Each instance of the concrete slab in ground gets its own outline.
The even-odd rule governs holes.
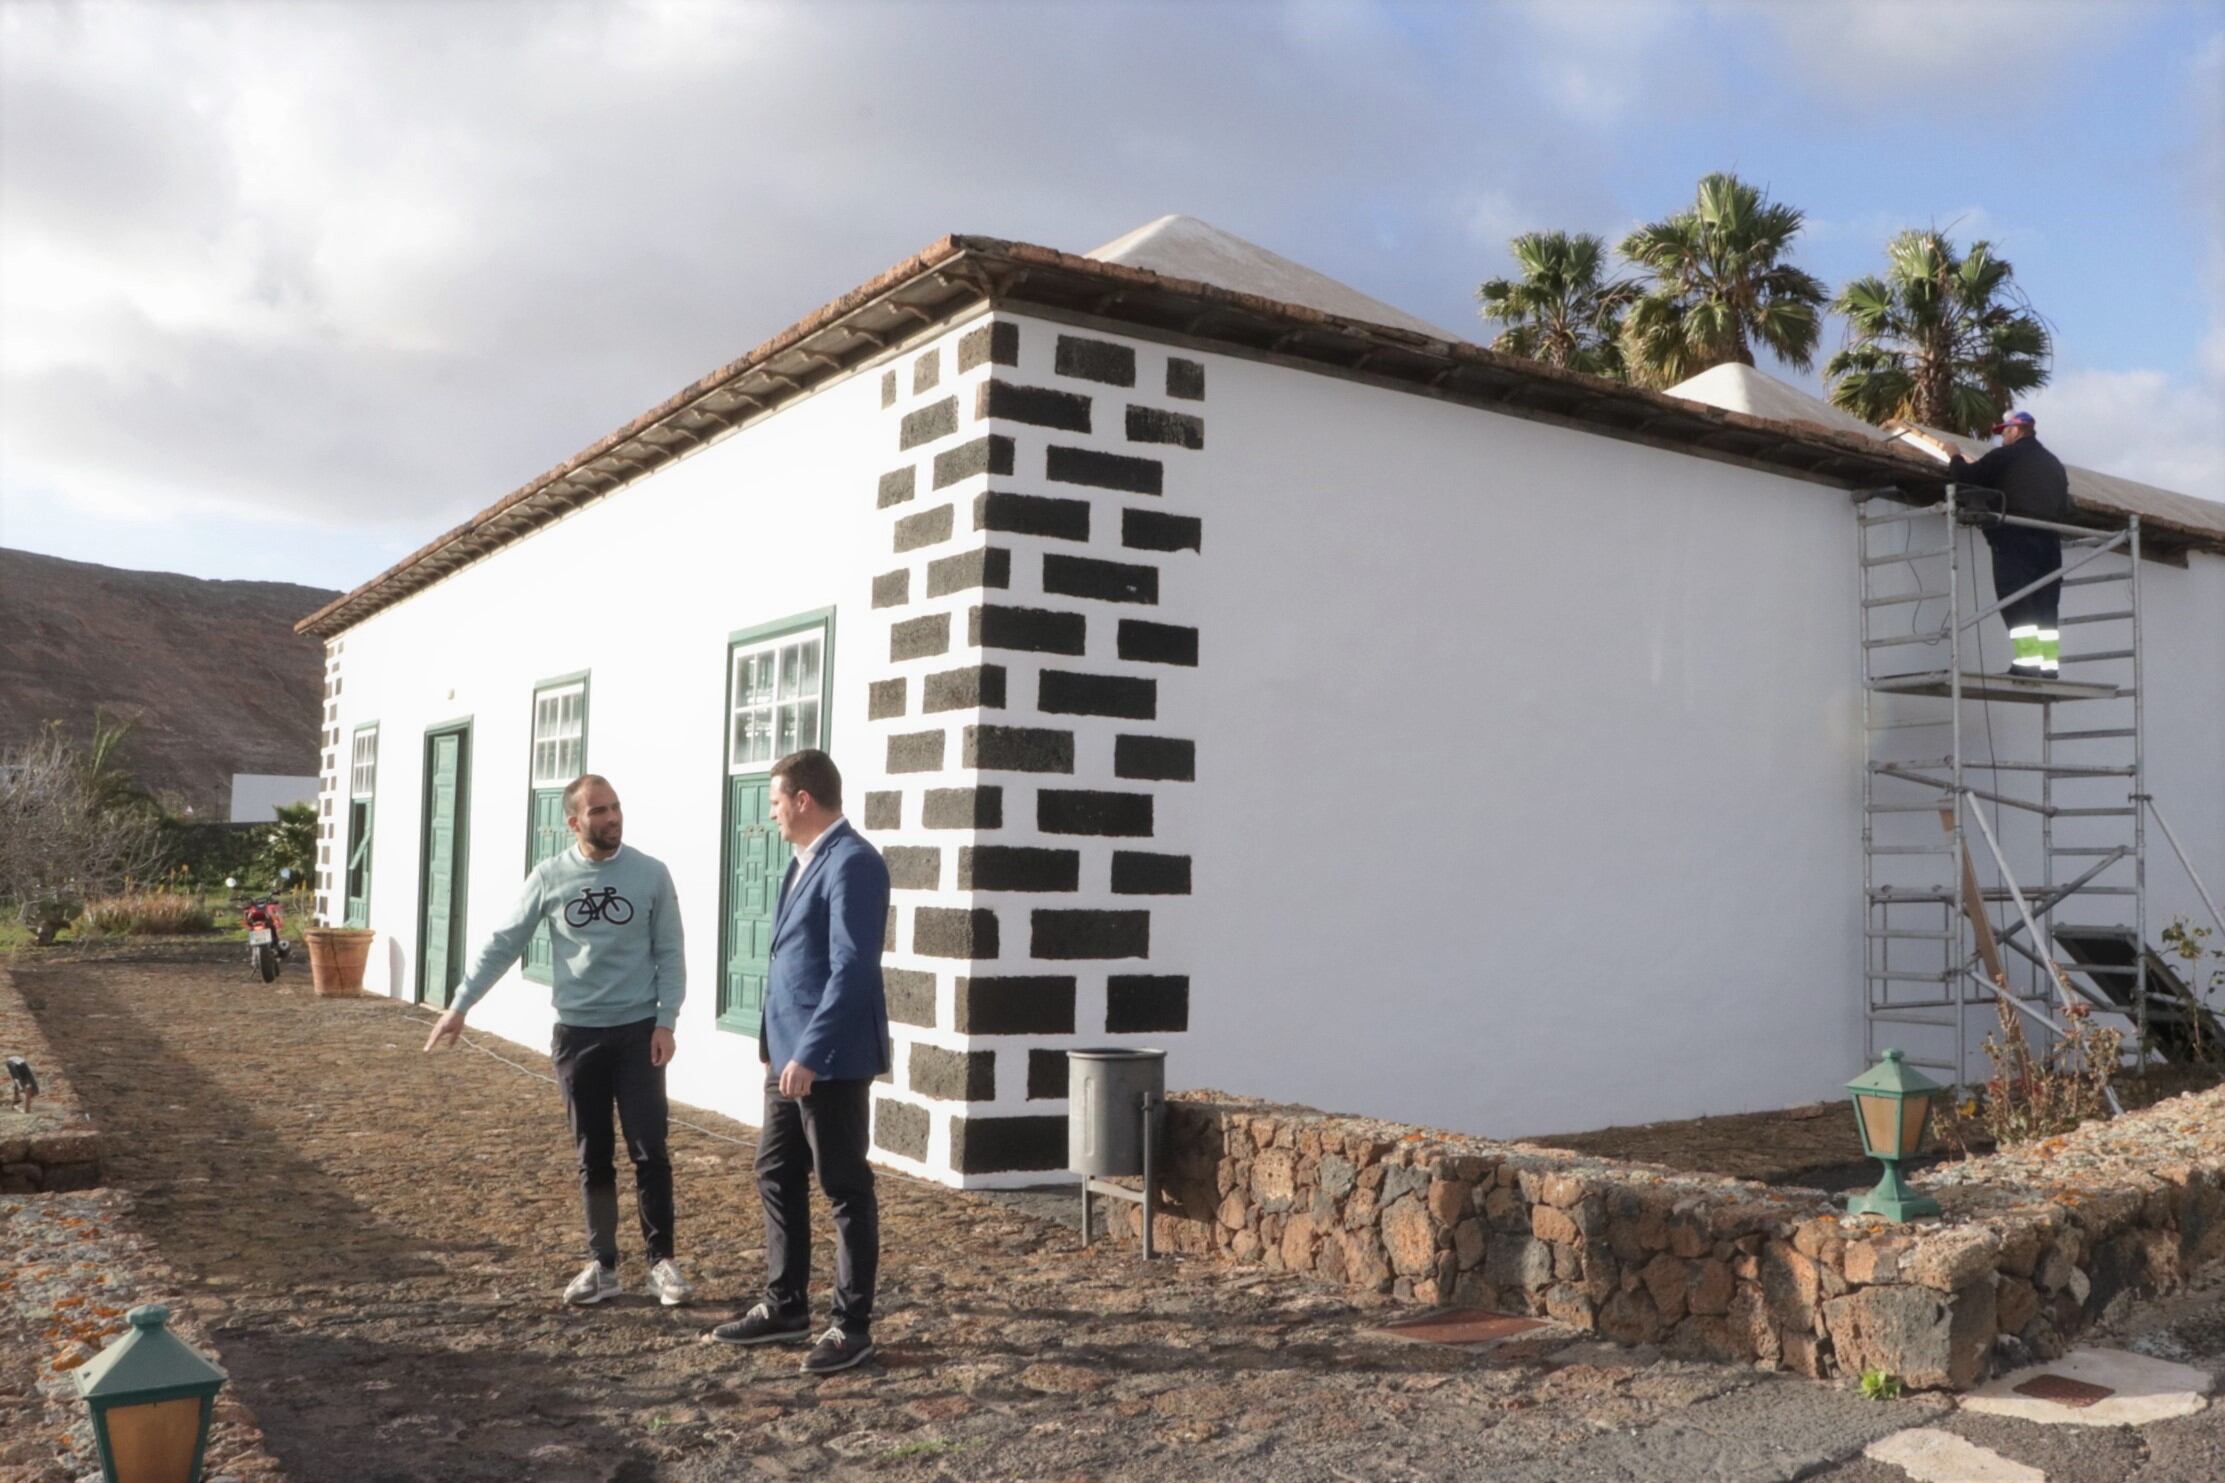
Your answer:
[[[2181,1364],[2123,1350],[2080,1348],[2054,1361],[2018,1370],[1987,1383],[1965,1397],[1964,1407],[1972,1412],[2013,1417],[2041,1424],[2100,1427],[2133,1426],[2197,1413],[2205,1407],[2212,1379],[2206,1372]]]

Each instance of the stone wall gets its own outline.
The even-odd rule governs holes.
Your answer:
[[[2190,1096],[2074,1136],[2034,1167],[2007,1161],[2008,1178],[1987,1179],[1988,1160],[1972,1160],[1934,1194],[1948,1209],[1945,1219],[1897,1227],[1874,1217],[1847,1218],[1821,1193],[1605,1161],[1204,1094],[1176,1097],[1168,1108],[1169,1173],[1154,1236],[1164,1248],[1299,1272],[1419,1304],[1475,1306],[1552,1318],[1626,1344],[1655,1343],[1676,1356],[1762,1364],[1820,1378],[1884,1368],[1912,1387],[1966,1389],[2000,1368],[2055,1357],[2120,1294],[2168,1289],[2225,1253],[2225,1091]],[[2136,1156],[2098,1170],[2069,1144],[2106,1138],[2116,1148],[2162,1152],[2144,1169]],[[2069,1158],[2080,1187],[2045,1189],[2035,1171]]]
[[[9,1093],[0,1088],[0,1193],[27,1193],[45,1190],[88,1189],[101,1183],[99,1135],[73,1095],[60,1062],[26,1006],[4,964],[0,962],[0,1056],[21,1056],[31,1064],[42,1088],[28,1115],[7,1100]]]

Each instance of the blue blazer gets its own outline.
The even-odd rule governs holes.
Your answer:
[[[869,1080],[889,1071],[889,1029],[881,964],[890,894],[889,874],[880,854],[845,821],[837,821],[822,837],[811,868],[798,882],[793,859],[784,877],[776,912],[761,1035],[762,1055],[775,1068],[796,1060],[824,1079]]]

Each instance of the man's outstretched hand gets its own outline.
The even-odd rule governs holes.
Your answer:
[[[465,1015],[453,1009],[443,1013],[432,1029],[424,1046],[424,1051],[430,1053],[445,1044],[454,1043],[459,1037],[465,1022]]]
[[[650,1042],[650,1060],[652,1067],[663,1067],[672,1061],[676,1053],[676,1044],[673,1029],[660,1026],[653,1031]]]

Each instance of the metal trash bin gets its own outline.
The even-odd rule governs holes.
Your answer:
[[[1068,1050],[1069,1094],[1069,1169],[1082,1175],[1082,1232],[1085,1245],[1092,1239],[1092,1195],[1104,1195],[1137,1203],[1143,1208],[1143,1256],[1154,1256],[1150,1215],[1156,1206],[1156,1170],[1163,1127],[1166,1052],[1152,1049],[1106,1048]],[[1140,1176],[1144,1183],[1140,1192],[1101,1181],[1107,1178]]]

